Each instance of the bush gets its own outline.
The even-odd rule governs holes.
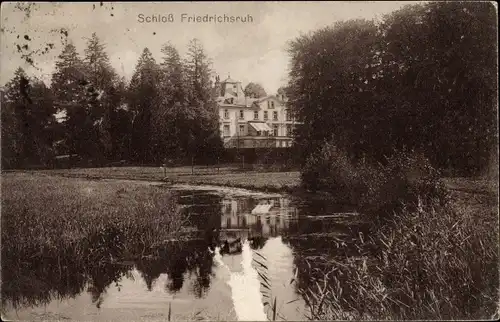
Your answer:
[[[325,191],[329,193],[339,202],[354,204],[358,206],[358,210],[364,213],[376,216],[384,216],[400,210],[403,206],[416,208],[420,206],[429,204],[437,199],[439,203],[446,203],[448,199],[446,190],[439,179],[439,172],[431,166],[430,162],[422,154],[403,152],[396,153],[393,157],[387,158],[384,164],[376,163],[369,163],[362,161],[355,162],[343,151],[337,149],[334,145],[328,143],[323,146],[320,152],[310,157],[303,168],[301,174],[302,185],[306,190]]]
[[[352,163],[346,153],[337,149],[333,144],[326,143],[322,149],[317,153],[308,158],[301,172],[301,179],[303,187],[307,190],[318,191],[326,191],[334,194],[336,199],[341,202],[355,203],[360,196],[363,189],[363,184],[360,180],[358,171]]]

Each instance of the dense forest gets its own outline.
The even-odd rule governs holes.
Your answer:
[[[104,45],[95,33],[88,40],[83,57],[79,56],[74,44],[68,42],[58,57],[49,87],[38,79],[28,77],[22,68],[18,68],[13,78],[6,85],[2,92],[2,168],[21,168],[35,166],[52,166],[57,155],[74,155],[91,165],[103,165],[122,160],[135,163],[159,163],[166,159],[181,162],[189,158],[214,159],[223,148],[219,135],[216,107],[212,92],[210,62],[200,42],[195,38],[189,43],[186,58],[182,58],[176,48],[167,42],[162,48],[162,60],[157,63],[148,48],[144,48],[135,68],[131,81],[127,84],[112,67]]]
[[[302,164],[322,148],[326,142],[345,152],[353,159],[380,162],[400,150],[412,150],[425,155],[433,165],[450,173],[468,175],[481,174],[497,160],[497,21],[495,5],[487,2],[436,2],[427,4],[409,5],[386,16],[380,21],[352,20],[339,22],[334,25],[297,38],[290,43],[291,68],[288,92],[291,106],[298,118],[304,122],[297,130],[297,140]]]

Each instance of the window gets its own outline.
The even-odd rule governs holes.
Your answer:
[[[286,128],[286,136],[292,136],[292,129],[291,125],[287,125]]]
[[[224,125],[223,132],[224,132],[224,136],[230,136],[230,126],[228,125]]]
[[[240,135],[244,135],[245,133],[245,126],[243,125],[239,125],[239,133]]]
[[[273,110],[274,106],[274,101],[271,101],[271,107]]]
[[[270,107],[270,101],[267,101],[267,106],[269,110]]]
[[[225,119],[229,119],[229,113],[227,109],[225,109],[224,112],[224,117]]]
[[[240,119],[244,119],[244,111],[242,110],[240,110]]]
[[[278,126],[279,125],[275,124],[273,126],[273,134],[274,136],[278,136]]]
[[[264,111],[264,120],[268,120],[268,112],[266,111]]]
[[[292,120],[290,111],[288,110],[286,110],[285,113],[286,117],[286,121],[290,121]]]
[[[258,111],[254,111],[254,120],[258,120],[259,119],[259,115]]]
[[[278,120],[278,113],[279,112],[275,111],[273,113],[273,120]]]

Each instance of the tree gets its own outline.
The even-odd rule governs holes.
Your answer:
[[[495,102],[497,79],[493,72],[496,68],[496,28],[494,7],[487,3],[430,3],[425,5],[405,7],[387,16],[381,30],[384,47],[381,53],[382,63],[379,70],[387,77],[381,84],[385,93],[381,104],[393,107],[395,119],[404,120],[406,130],[401,130],[393,136],[399,139],[397,145],[414,147],[426,152],[436,165],[442,168],[451,168],[470,174],[479,171],[487,166],[491,153],[495,151],[495,124],[496,106]],[[415,116],[409,119],[408,112]]]
[[[486,167],[496,152],[495,144],[498,140],[495,126],[497,81],[496,74],[496,38],[495,7],[488,3],[439,2],[407,6],[384,17],[383,21],[377,25],[369,21],[354,20],[338,23],[332,28],[325,28],[308,35],[301,36],[290,43],[289,52],[292,58],[288,93],[292,110],[303,124],[297,128],[297,143],[302,152],[302,162],[320,149],[326,141],[331,141],[354,157],[366,156],[381,162],[396,150],[410,149],[424,153],[437,167],[454,169],[465,175],[477,174]]]
[[[191,157],[201,157],[207,160],[213,161],[219,155],[222,145],[219,133],[217,105],[212,94],[212,84],[210,80],[211,70],[210,65],[211,61],[206,55],[203,47],[197,39],[194,39],[189,42],[187,56],[184,65],[188,88],[188,100],[189,108],[194,112],[196,116],[190,124],[191,138],[188,144]]]
[[[25,111],[27,103],[25,96],[21,92],[21,84],[27,77],[23,69],[19,68],[15,72],[13,79],[8,82],[2,92],[1,124],[2,138],[2,167],[13,168],[18,167],[22,165],[25,152],[25,144],[26,140],[23,134],[23,115],[26,115]]]
[[[245,95],[245,96],[253,98],[259,98],[267,96],[267,94],[263,87],[260,84],[251,82],[245,87],[244,91]]]
[[[143,52],[139,59],[134,73],[128,89],[128,99],[130,108],[133,115],[133,125],[131,142],[132,156],[136,161],[145,162],[150,162],[153,158],[151,154],[151,135],[152,113],[154,106],[159,103],[159,97],[160,69],[148,48],[144,48]]]
[[[85,70],[84,64],[79,57],[73,44],[68,43],[60,54],[56,63],[56,69],[52,77],[52,89],[55,99],[55,105],[58,111],[64,111],[66,115],[64,122],[67,145],[71,154],[75,153],[80,155],[85,158],[92,158],[99,154],[98,143],[98,130],[95,123],[97,122],[95,113],[93,113],[93,108],[96,104],[97,98],[96,92],[91,87],[87,87],[89,84]]]
[[[188,98],[187,94],[188,90],[185,83],[185,77],[183,67],[180,56],[176,48],[169,43],[166,43],[161,50],[164,55],[160,64],[161,75],[160,92],[161,93],[160,102],[154,110],[153,113],[152,137],[156,161],[162,161],[166,158],[170,159],[177,158],[181,158],[185,157],[187,147],[182,144],[187,141],[186,136],[189,136],[189,125],[185,125],[184,129],[181,128],[181,120],[186,119],[186,113],[190,112],[187,107]]]
[[[108,55],[105,51],[105,45],[103,44],[94,32],[87,42],[87,46],[84,52],[84,61],[87,72],[87,78],[96,91],[104,91],[113,85],[113,82],[116,78],[116,73],[110,64]]]
[[[5,91],[2,95],[2,166],[7,167],[21,167],[36,164],[48,165],[53,157],[52,144],[54,139],[53,132],[55,122],[53,102],[51,93],[44,83],[35,79],[29,79],[22,68],[18,68],[15,73],[13,79],[7,83]]]
[[[310,35],[304,35],[290,43],[289,52],[292,58],[289,87],[289,102],[292,112],[303,124],[297,126],[295,139],[300,152],[300,160],[304,163],[308,156],[318,151],[326,141],[333,140],[354,154],[362,150],[366,144],[361,130],[371,119],[371,67],[373,63],[372,55],[375,50],[377,29],[374,23],[366,20],[354,20],[345,22],[339,22],[333,27],[324,28]]]
[[[114,149],[113,144],[116,139],[113,134],[113,118],[116,110],[122,102],[121,95],[125,93],[116,89],[121,86],[119,78],[109,62],[109,57],[105,51],[105,47],[94,32],[91,37],[87,42],[87,46],[84,52],[85,55],[83,60],[86,74],[86,79],[89,83],[88,89],[91,95],[97,98],[92,100],[92,105],[89,112],[96,125],[99,137],[98,141],[99,145],[100,157],[104,157],[107,159],[112,159],[114,155]]]
[[[279,89],[278,87],[277,94],[280,95],[288,96],[289,88],[285,86],[281,86]]]

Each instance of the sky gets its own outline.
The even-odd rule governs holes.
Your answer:
[[[170,41],[184,56],[189,40],[196,38],[200,40],[212,62],[212,68],[221,79],[229,77],[241,81],[243,86],[251,82],[260,83],[269,94],[274,94],[280,86],[286,85],[289,60],[287,52],[287,43],[301,35],[343,20],[363,18],[368,19],[377,19],[412,2],[380,1],[355,1],[333,2],[175,2],[147,3],[133,2],[111,3],[88,2],[82,3],[44,3],[20,4],[3,2],[1,6],[1,28],[0,46],[1,54],[0,84],[4,86],[18,67],[24,68],[28,74],[39,77],[49,84],[56,60],[66,40],[72,41],[82,56],[88,38],[95,32],[104,44],[112,65],[120,75],[130,80],[138,59],[144,48],[148,47],[157,61],[161,61],[161,46]],[[186,18],[194,16],[227,16],[247,18],[247,22],[191,22]],[[54,46],[44,53],[32,53],[34,67],[27,63],[22,56],[36,50],[43,51],[49,42]],[[153,16],[166,22],[145,21]]]

